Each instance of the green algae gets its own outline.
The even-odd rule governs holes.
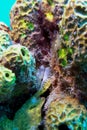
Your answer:
[[[53,4],[53,0],[47,0],[50,6],[51,5]]]
[[[73,48],[68,48],[70,47],[66,48],[63,48],[59,50],[58,49],[58,53],[59,61],[62,66],[66,66],[68,64],[68,60],[70,60],[69,57],[70,59],[74,51],[73,52]]]
[[[34,24],[32,23],[28,23],[28,29],[31,31],[35,30],[34,29]]]

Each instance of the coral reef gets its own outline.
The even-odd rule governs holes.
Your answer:
[[[32,67],[31,72],[30,72],[32,77],[33,77],[32,74],[33,76],[32,72],[33,74],[35,70],[34,71],[35,61],[33,57],[32,57],[29,51],[26,47],[19,45],[13,45],[9,47],[4,51],[6,52],[3,52],[3,54],[1,58],[1,64],[9,68],[10,69],[11,69],[16,73],[16,77],[20,80],[17,81],[21,82],[25,82],[29,80],[28,78],[30,77],[26,75],[24,75],[28,77],[24,78],[26,77],[21,77],[22,74],[20,74],[24,72],[20,72],[20,69],[22,71],[24,71],[22,70],[26,68],[29,69],[29,67]],[[19,70],[20,73],[19,74],[18,76],[17,74]],[[21,79],[21,80],[19,79],[20,77]]]
[[[35,30],[39,30],[39,28],[36,23],[37,21],[36,16],[37,18],[37,11],[38,5],[38,1],[31,0],[29,1],[23,0],[25,1],[21,0],[20,1],[18,0],[14,5],[12,8],[11,13],[11,23],[12,31],[11,33],[13,39],[15,39],[13,40],[21,43],[25,43],[23,45],[29,46],[27,45],[31,44],[32,40],[32,38],[31,37],[33,36],[30,36]]]
[[[46,31],[48,29],[49,32],[48,33],[51,33],[54,29],[56,27],[52,26],[53,21],[55,21],[59,19],[59,17],[55,14],[58,9],[57,8],[58,2],[46,0],[44,1],[45,0],[40,1],[36,0],[35,1],[33,0],[27,1],[17,0],[17,1],[12,8],[10,15],[11,17],[12,34],[13,35],[12,38],[15,39],[13,40],[21,43],[23,43],[23,45],[29,46],[35,42],[41,41],[40,40],[41,38],[42,42],[46,37],[46,35],[45,37],[42,31]],[[50,37],[51,39],[52,35],[51,34],[51,38],[50,36],[50,34],[47,36]],[[54,27],[53,29],[52,31],[52,27]],[[59,10],[62,11],[62,10],[63,9]],[[48,25],[45,24],[49,23],[48,24]],[[42,23],[42,28],[41,26]],[[61,14],[60,15],[61,17]],[[56,17],[58,18],[55,18]]]
[[[30,102],[30,101],[25,104],[22,108],[23,109],[21,109],[16,113],[14,121],[14,125],[15,123],[17,128],[18,127],[19,130],[26,130],[30,129],[28,130],[34,129],[38,129],[39,124],[40,126],[41,118],[41,108],[44,102],[44,99],[41,99],[37,100],[33,98],[32,97],[32,102]],[[26,116],[26,120],[25,118]]]
[[[2,52],[8,48],[9,45],[10,47],[11,43],[12,45],[11,40],[9,36],[8,33],[4,32],[5,31],[0,31],[0,54],[2,54]]]
[[[46,0],[38,1],[39,0],[22,1],[20,0],[15,3],[11,11],[11,25],[12,27],[11,36],[14,41],[18,42],[23,45],[27,46],[32,52],[34,55],[36,59],[37,66],[44,65],[48,66],[51,58],[51,43],[52,41],[55,37],[58,30],[58,28],[57,24],[60,20],[63,12],[62,5],[63,4],[60,4],[61,6],[60,5],[59,7],[59,2]],[[62,3],[64,2],[62,0],[60,3]]]
[[[59,25],[60,29],[60,47],[58,51],[58,55],[60,64],[62,64],[62,66],[66,66],[67,64],[69,65],[74,63],[72,62],[78,63],[87,62],[86,56],[87,54],[87,50],[86,52],[87,48],[86,46],[87,40],[87,17],[86,12],[87,14],[86,7],[87,5],[86,0],[80,1],[82,0],[68,0],[68,2],[65,6],[63,16],[62,14],[62,19]]]
[[[23,106],[16,114],[13,121],[9,120],[6,116],[2,117],[0,121],[0,126],[1,130],[8,130],[8,129],[10,130],[14,129],[21,130],[25,130],[38,129],[39,124],[40,126],[41,118],[41,108],[44,102],[44,99],[41,99],[37,100],[32,98],[31,102],[29,99]]]
[[[1,22],[0,23],[0,30],[3,31],[8,32],[6,33],[10,34],[10,29],[5,23]]]
[[[5,116],[2,117],[0,121],[0,128],[3,130],[9,130],[7,129],[11,130],[13,129],[24,130],[39,129],[39,127],[41,123],[42,119],[41,112],[42,107],[45,101],[45,98],[43,97],[41,98],[40,96],[44,94],[50,86],[52,82],[52,80],[50,79],[44,83],[43,87],[36,92],[35,95],[34,95],[27,101],[25,103],[16,113],[13,120],[12,121],[10,120]]]
[[[46,102],[49,102],[50,98],[54,97],[55,99],[54,99],[51,101],[50,102],[47,109],[44,121],[45,123],[46,130],[58,130],[66,128],[68,130],[76,130],[80,129],[82,130],[86,130],[87,118],[87,113],[86,109],[83,105],[79,104],[78,100],[74,98],[73,98],[70,96],[64,94],[57,91],[53,91],[55,92],[55,94],[52,92],[48,98],[48,101]],[[56,98],[55,97],[53,96],[56,96]]]
[[[8,46],[12,45],[12,41],[9,33],[10,32],[8,27],[5,25],[3,24],[5,23],[0,23],[0,54],[1,56],[2,52],[8,48]]]
[[[14,89],[14,88],[16,81],[16,77],[14,73],[10,70],[4,67],[5,66],[0,66],[0,102],[2,102],[8,100],[11,96],[12,92]]]
[[[52,47],[53,53],[52,67],[55,74],[58,80],[58,85],[59,83],[61,84],[60,86],[61,90],[67,92],[72,95],[73,95],[79,99],[79,100],[83,100],[86,101],[87,99],[86,92],[87,94],[87,82],[86,78],[87,72],[87,56],[86,41],[87,37],[86,36],[87,32],[86,28],[87,24],[86,19],[87,15],[86,14],[86,4],[87,4],[85,0],[81,1],[82,0],[68,0],[64,5],[64,11],[61,19],[58,25],[59,27],[59,32],[54,43]]]
[[[3,53],[0,60],[1,62],[0,64],[6,67],[14,72],[16,76],[16,84],[14,92],[14,96],[15,94],[16,96],[22,92],[23,94],[25,90],[27,93],[31,88],[36,89],[35,87],[36,81],[37,77],[36,79],[35,72],[36,72],[35,69],[35,60],[32,56],[28,49],[26,47],[16,44],[18,45],[12,45],[7,48]]]
[[[16,1],[11,10],[10,14],[11,28],[9,29],[4,23],[0,23],[0,130],[38,130],[42,129],[47,130],[83,130],[87,130],[86,125],[87,127],[87,67],[87,11],[87,0],[50,0],[16,0]]]

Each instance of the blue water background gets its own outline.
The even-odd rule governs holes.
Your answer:
[[[3,22],[9,26],[10,26],[10,14],[9,16],[11,8],[15,2],[17,0],[1,0],[0,3],[0,22]]]

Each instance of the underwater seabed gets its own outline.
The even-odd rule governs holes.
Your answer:
[[[87,130],[87,0],[31,0],[16,0],[16,1],[11,10],[10,15],[10,19],[11,29],[5,23],[0,23],[0,130]]]

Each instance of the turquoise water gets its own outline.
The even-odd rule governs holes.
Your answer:
[[[17,0],[1,0],[0,3],[0,22],[3,22],[9,26],[10,26],[10,18],[9,14],[12,6],[15,2]]]

